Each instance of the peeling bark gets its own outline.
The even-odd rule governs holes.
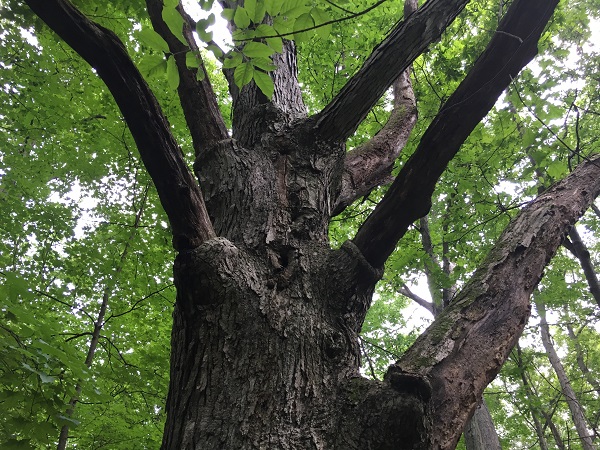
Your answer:
[[[561,244],[564,236],[600,192],[600,159],[596,158],[579,166],[570,176],[546,191],[524,209],[509,225],[494,248],[468,283],[451,303],[396,364],[390,367],[385,379],[393,380],[395,376],[409,374],[422,377],[430,382],[432,387],[433,434],[434,448],[447,449],[454,448],[464,424],[476,406],[485,388],[498,372],[516,343],[530,314],[529,297],[542,276],[543,270]]]

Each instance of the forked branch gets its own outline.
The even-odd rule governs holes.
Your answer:
[[[136,143],[143,162],[157,189],[161,203],[169,218],[173,235],[173,245],[176,250],[184,250],[194,248],[215,235],[214,231],[206,210],[200,189],[184,160],[182,152],[171,133],[168,123],[155,97],[128,55],[124,45],[114,33],[91,21],[66,0],[26,0],[26,4],[56,33],[96,70],[109,89],[122,113]]]
[[[559,0],[516,0],[511,5],[493,38],[468,74],[437,115],[422,138],[415,152],[407,162],[382,200],[360,228],[353,241],[373,267],[381,267],[393,251],[397,242],[406,232],[411,223],[427,214],[431,205],[431,197],[438,180],[467,137],[492,107],[501,94],[519,72],[537,53],[537,43]]]
[[[446,28],[462,10],[469,0],[430,0],[415,13],[398,24],[389,35],[371,54],[362,67],[346,84],[339,93],[319,115],[317,122],[317,132],[322,139],[334,141],[345,141],[356,129],[376,103],[393,83],[431,43],[437,40]]]

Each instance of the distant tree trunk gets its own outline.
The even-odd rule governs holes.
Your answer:
[[[562,392],[568,404],[575,427],[584,450],[596,450],[591,433],[588,427],[583,410],[578,400],[552,342],[548,324],[546,318],[546,313],[545,306],[540,302],[536,304],[538,312],[540,316],[540,330],[543,344],[551,364],[556,374],[560,384]]]
[[[539,442],[540,450],[549,450],[548,444],[544,433],[544,429],[540,421],[539,414],[539,408],[535,406],[536,395],[533,391],[526,374],[527,369],[523,363],[522,350],[518,343],[516,346],[516,358],[517,364],[525,392],[525,394],[529,408],[528,409],[533,421],[536,434]]]
[[[569,231],[568,238],[565,239],[563,244],[579,261],[588,284],[589,290],[598,305],[600,306],[600,283],[596,274],[593,264],[591,260],[590,253],[585,244],[582,240],[575,226]]]
[[[501,449],[500,442],[491,416],[484,399],[482,402],[476,410],[472,418],[468,422],[464,432],[466,446],[467,450],[497,450]]]
[[[593,388],[596,392],[600,398],[600,381],[592,374],[585,361],[584,353],[580,343],[578,335],[575,332],[573,328],[571,323],[567,319],[566,325],[567,331],[573,345],[575,349],[577,364],[580,369],[586,380]]]
[[[435,318],[443,309],[449,305],[457,290],[456,285],[448,286],[445,282],[440,285],[440,280],[436,279],[435,272],[442,273],[449,279],[452,274],[452,265],[448,258],[449,246],[444,240],[442,246],[441,264],[435,253],[429,226],[429,218],[425,216],[419,220],[419,229],[423,249],[428,257],[424,268],[431,297],[434,301],[428,305],[426,300],[418,298],[405,287],[404,293],[432,313]],[[464,429],[466,450],[494,450],[501,449],[501,445],[490,413],[486,404],[483,399]],[[447,205],[449,210],[451,206],[451,197]],[[447,224],[445,227],[447,232]]]

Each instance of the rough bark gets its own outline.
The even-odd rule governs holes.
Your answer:
[[[537,310],[540,317],[540,329],[542,341],[551,365],[557,376],[563,394],[566,400],[569,410],[583,449],[586,450],[595,450],[596,448],[593,442],[593,435],[589,429],[587,423],[583,410],[572,387],[569,379],[553,344],[546,318],[545,306],[541,303],[537,303]]]
[[[427,380],[432,386],[432,426],[433,448],[450,449],[456,444],[464,423],[475,408],[486,386],[495,377],[517,340],[530,314],[529,297],[542,275],[544,268],[559,247],[565,235],[600,192],[600,160],[596,159],[583,164],[569,177],[549,189],[526,207],[509,225],[494,248],[466,286],[398,362],[389,369],[386,378],[393,386],[395,377],[413,376]]]
[[[471,281],[380,383],[359,377],[359,333],[384,261],[402,234],[403,221],[424,215],[435,181],[478,121],[485,115],[506,84],[536,52],[536,42],[557,1],[515,0],[492,43],[435,122],[400,180],[356,237],[335,251],[328,246],[327,230],[342,184],[345,155],[343,141],[392,82],[461,9],[467,1],[432,0],[396,28],[326,110],[316,118],[302,119],[302,104],[295,87],[270,103],[251,85],[235,92],[233,139],[216,140],[212,146],[199,145],[195,167],[204,195],[188,170],[157,103],[115,36],[82,16],[65,0],[26,0],[30,7],[98,71],[121,108],[171,221],[178,256],[173,267],[177,296],[173,317],[171,375],[163,449],[377,449],[451,449],[480,399],[484,388],[498,372],[529,316],[529,296],[567,231],[600,192],[600,169],[596,161],[583,163],[573,174],[530,204],[511,225]],[[288,45],[275,90],[293,82],[296,70],[292,45]],[[463,123],[455,123],[459,106]]]

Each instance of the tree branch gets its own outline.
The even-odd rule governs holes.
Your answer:
[[[194,248],[215,235],[198,185],[184,161],[182,152],[171,133],[168,122],[152,92],[129,57],[123,44],[114,33],[91,21],[82,14],[68,0],[26,0],[27,5],[55,32],[96,70],[109,89],[121,111],[136,143],[144,164],[156,187],[163,207],[171,224],[174,248],[179,251]]]
[[[434,304],[424,299],[413,292],[404,284],[397,292],[401,294],[412,300],[424,308],[428,311],[435,317],[434,308]]]
[[[391,172],[393,168],[394,162],[406,144],[417,119],[417,112],[416,103],[410,79],[410,70],[406,69],[394,83],[394,107],[386,124],[372,139],[349,152],[346,156],[341,190],[334,209],[333,215],[337,215],[357,199],[368,195],[370,191],[378,186],[390,183],[393,179]]]
[[[393,251],[397,242],[405,233],[413,221],[427,214],[431,206],[431,197],[438,179],[474,128],[493,106],[500,95],[518,73],[537,53],[537,42],[559,0],[517,0],[512,3],[497,32],[466,77],[439,112],[422,138],[416,151],[407,162],[382,200],[358,231],[354,241],[372,266],[381,267]],[[419,14],[420,10],[408,19],[408,21]],[[518,40],[514,36],[522,36]]]
[[[590,292],[599,306],[600,306],[600,284],[591,260],[590,253],[574,226],[569,232],[570,242],[567,238],[562,244],[578,259],[587,281]]]
[[[350,79],[334,99],[324,109],[318,116],[316,126],[318,135],[324,140],[344,141],[353,133],[379,99],[400,75],[431,43],[438,39],[446,28],[462,10],[469,0],[429,0],[422,8],[398,24],[386,39],[375,48],[360,70]]]
[[[193,35],[193,30],[190,26],[191,19],[180,5],[177,9],[184,18],[182,34],[189,46],[184,45],[171,31],[162,18],[163,0],[146,0],[147,9],[155,31],[163,37],[175,59],[179,74],[180,80],[178,92],[186,121],[192,137],[196,156],[199,155],[201,146],[210,147],[215,143],[228,138],[228,132],[220,112],[212,86],[198,47]],[[186,62],[187,52],[193,52],[200,64],[199,68],[188,68]],[[198,81],[197,76],[198,70],[203,72],[202,81]]]
[[[544,269],[558,249],[566,232],[581,216],[600,192],[600,156],[593,160],[584,162],[569,176],[549,189],[528,205],[511,223],[470,281],[395,365],[391,366],[386,377],[392,384],[397,373],[401,378],[406,373],[419,375],[430,381],[432,386],[433,436],[435,448],[452,449],[460,435],[462,425],[477,405],[485,387],[496,376],[518,339],[530,314],[530,296],[542,276]]]

